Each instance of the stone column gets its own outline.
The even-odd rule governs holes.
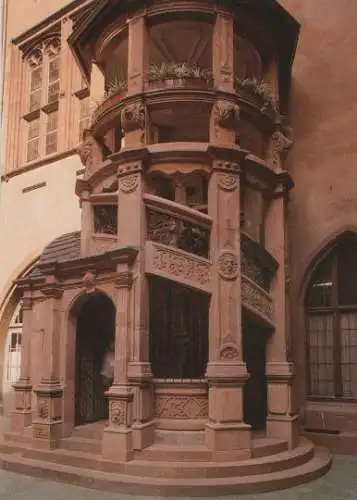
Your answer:
[[[129,31],[128,38],[128,95],[141,93],[144,89],[148,59],[148,50],[149,44],[145,16],[146,15],[142,12],[135,14],[128,22]]]
[[[265,224],[265,246],[267,250],[278,262],[278,268],[271,286],[271,294],[274,305],[274,314],[275,330],[267,343],[267,358],[266,371],[268,386],[268,403],[267,436],[287,440],[291,449],[298,444],[298,435],[297,414],[292,386],[294,375],[294,366],[290,359],[289,344],[289,329],[288,318],[286,276],[286,266],[287,238],[285,225],[286,221],[286,210],[288,189],[292,186],[288,174],[280,173],[281,182],[277,189],[274,197],[270,202]],[[277,151],[276,135],[281,133],[277,131],[273,138],[272,149],[274,153],[272,162],[278,172],[281,171],[280,156],[283,151],[280,138],[278,142],[279,147]]]
[[[15,408],[12,413],[11,418],[11,427],[12,431],[22,433],[32,422],[32,413],[31,404],[32,394],[31,371],[30,359],[31,351],[32,323],[33,319],[31,291],[29,287],[24,287],[22,302],[23,325],[22,332],[22,343],[21,360],[20,377],[13,386],[15,393]]]
[[[208,203],[208,212],[213,220],[211,237],[212,283],[212,293],[209,320],[209,359],[206,375],[209,385],[209,420],[206,426],[206,445],[213,451],[213,460],[237,460],[251,457],[251,437],[250,426],[243,423],[243,387],[248,377],[242,351],[241,289],[240,268],[240,189],[239,164],[231,161],[221,161],[215,160],[209,184]]]
[[[62,321],[61,298],[63,292],[53,275],[47,275],[46,284],[42,287],[41,291],[44,297],[42,305],[44,337],[44,348],[42,354],[42,358],[39,357],[38,363],[42,373],[40,384],[33,389],[36,394],[36,415],[33,421],[33,446],[38,448],[47,449],[52,449],[58,447],[59,441],[62,436],[62,411],[63,389],[60,379],[60,322]]]
[[[139,250],[133,270],[133,283],[130,308],[130,322],[131,328],[127,331],[130,338],[130,346],[128,362],[128,379],[134,391],[133,438],[134,449],[142,449],[150,445],[153,441],[154,435],[153,411],[152,376],[149,355],[148,282],[145,273],[145,250],[146,214],[143,197],[145,191],[144,170],[144,159],[129,162],[128,158],[118,169],[119,184],[118,201],[118,231],[119,245],[132,246]],[[126,216],[130,213],[130,219]]]
[[[118,264],[117,270],[116,287],[117,291],[116,302],[115,354],[114,375],[114,381],[107,394],[109,401],[109,426],[104,430],[103,441],[103,455],[107,458],[119,461],[130,461],[133,457],[133,434],[132,430],[133,398],[133,392],[128,382],[129,332],[129,307],[130,301],[129,297],[132,284],[132,274],[126,264]]]
[[[233,92],[234,88],[234,21],[232,13],[224,10],[219,10],[216,15],[213,31],[213,45],[212,50],[213,68],[212,66],[215,88],[218,90],[229,92]]]

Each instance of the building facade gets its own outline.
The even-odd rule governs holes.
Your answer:
[[[21,451],[22,459],[6,457],[7,467],[28,472],[43,461],[56,463],[42,469],[49,474],[60,464],[65,474],[71,474],[71,464],[82,468],[82,480],[96,478],[102,487],[140,482],[168,493],[185,486],[200,491],[253,491],[283,487],[315,477],[328,469],[331,456],[314,448],[309,439],[337,451],[354,451],[356,444],[355,364],[356,304],[354,300],[355,238],[352,165],[357,151],[350,134],[354,113],[354,61],[342,67],[341,53],[353,45],[353,30],[347,30],[357,10],[346,0],[337,9],[332,1],[285,0],[243,3],[203,1],[141,2],[75,1],[27,2],[28,12],[19,19],[14,0],[5,1],[5,68],[2,142],[4,146],[0,206],[1,251],[0,281],[3,394],[15,394],[3,451]],[[114,344],[114,380],[108,387],[100,374],[104,354]],[[113,475],[100,483],[100,470]]]

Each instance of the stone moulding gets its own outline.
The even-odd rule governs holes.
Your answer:
[[[189,419],[208,418],[208,400],[206,396],[197,397],[178,395],[157,395],[155,399],[155,415],[157,418],[182,419],[182,420]]]
[[[164,245],[148,241],[146,244],[146,273],[169,279],[202,291],[207,293],[211,293],[212,282],[211,262],[206,259],[199,257],[181,250]]]
[[[242,274],[241,281],[241,287],[242,305],[252,311],[260,317],[267,323],[273,326],[273,302],[270,296],[260,287],[255,283],[248,278]]]

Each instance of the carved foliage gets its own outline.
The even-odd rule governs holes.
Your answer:
[[[80,157],[80,159],[82,163],[85,167],[89,168],[92,166],[93,162],[93,150],[95,146],[95,139],[89,134],[87,134],[84,139],[83,141],[78,148],[77,151]]]
[[[218,261],[219,273],[222,278],[226,280],[232,280],[236,279],[239,273],[238,257],[236,253],[230,250],[223,250],[218,257]]]
[[[124,132],[130,132],[139,129],[143,130],[145,126],[145,106],[141,103],[136,103],[128,105],[124,108],[121,114],[121,122]]]
[[[238,184],[237,183],[237,178],[235,174],[223,173],[219,175],[218,180],[218,184],[221,189],[228,191],[232,191],[236,189]]]
[[[37,406],[37,410],[39,418],[45,419],[48,418],[49,414],[49,403],[47,400],[43,399],[38,399]]]
[[[226,343],[221,346],[220,353],[220,358],[221,360],[230,361],[237,360],[239,354],[238,349],[236,345],[232,343]]]
[[[214,112],[215,124],[225,128],[234,128],[238,125],[239,119],[239,109],[238,105],[228,101],[216,101],[214,108]]]
[[[280,163],[280,159],[282,155],[288,151],[292,147],[293,141],[289,139],[280,131],[276,131],[272,136],[271,140],[272,142],[272,156],[271,161],[274,167],[279,167]]]
[[[209,263],[200,262],[185,255],[157,247],[155,247],[153,262],[153,267],[159,270],[180,278],[194,282],[203,285],[205,285],[209,283],[211,276],[210,267]]]
[[[127,413],[126,402],[122,400],[123,401],[115,401],[111,403],[110,412],[111,423],[115,425],[126,425],[127,423]]]
[[[206,418],[208,415],[208,400],[205,396],[201,398],[197,397],[191,397],[179,395],[172,395],[168,396],[164,395],[158,395],[156,398],[156,407],[155,409],[156,417],[160,418],[183,419],[191,419]]]
[[[271,320],[273,319],[273,307],[271,299],[261,290],[256,286],[248,280],[243,277],[241,283],[242,302],[253,309],[262,314]]]
[[[120,178],[119,184],[121,192],[129,193],[135,191],[139,183],[139,174],[129,174],[124,177]]]

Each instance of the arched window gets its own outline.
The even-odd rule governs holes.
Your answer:
[[[340,238],[330,253],[314,272],[307,291],[306,302],[307,347],[309,380],[309,395],[314,398],[357,399],[357,237],[350,234]]]
[[[6,393],[12,390],[12,386],[18,379],[20,375],[21,352],[22,334],[22,321],[23,323],[21,303],[20,302],[17,306],[9,324],[7,333],[4,357],[5,359],[3,377],[3,393]]]

